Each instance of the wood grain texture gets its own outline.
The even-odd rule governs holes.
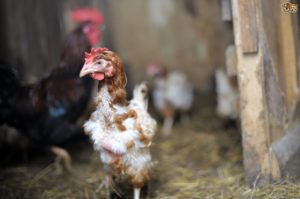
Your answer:
[[[10,0],[3,0],[2,5],[3,27],[1,36],[7,41],[1,46],[3,54],[2,55],[6,62],[18,68],[17,68],[23,80],[28,81],[33,81],[40,78],[40,75],[44,74],[47,70],[57,63],[59,56],[60,47],[62,39],[61,18],[61,1],[57,0],[47,0],[43,1],[33,0],[24,1]]]
[[[228,75],[231,76],[236,76],[237,74],[237,59],[236,46],[232,44],[228,46],[225,52],[226,62],[226,70]]]
[[[292,14],[289,14],[285,12],[281,11],[279,14],[279,28],[280,26],[279,33],[279,42],[280,64],[282,67],[282,73],[284,81],[284,90],[286,97],[287,106],[290,111],[294,109],[299,97],[298,68],[299,70],[299,35],[296,18],[296,15]],[[281,4],[285,2],[284,0],[281,0]]]
[[[241,31],[242,47],[243,53],[257,53],[258,49],[258,35],[257,30],[258,32],[257,24],[256,11],[255,0],[241,0],[238,6],[241,23],[240,27]]]
[[[261,5],[259,0],[255,1],[258,4],[255,12],[250,15],[249,11],[254,9],[253,4],[254,1],[248,1],[233,0],[233,12],[234,26],[235,42],[237,50],[238,64],[237,72],[238,72],[240,99],[243,148],[245,175],[245,181],[249,186],[253,186],[267,184],[282,178],[278,161],[275,155],[270,149],[272,140],[271,137],[272,132],[270,117],[274,117],[268,113],[270,113],[269,99],[266,94],[266,82],[274,82],[273,79],[268,77],[263,69],[266,67],[272,71],[274,66],[265,60],[270,56],[269,49],[265,48],[268,44],[266,39],[261,39],[260,43],[257,42],[257,37],[264,38],[264,30]],[[275,88],[272,94],[276,99],[280,93]],[[259,21],[259,24],[253,23],[252,19]],[[270,72],[270,75],[277,75]],[[272,85],[277,88],[276,84]]]

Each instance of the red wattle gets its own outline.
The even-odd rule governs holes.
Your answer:
[[[92,73],[91,76],[93,79],[98,80],[100,81],[104,79],[104,77],[105,77],[103,73]]]

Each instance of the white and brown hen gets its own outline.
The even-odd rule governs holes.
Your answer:
[[[107,188],[111,182],[111,174],[116,175],[123,174],[129,176],[134,187],[134,198],[138,199],[140,194],[141,187],[149,180],[149,176],[148,172],[152,164],[149,148],[151,145],[151,141],[156,129],[156,122],[147,112],[148,103],[147,96],[147,86],[143,83],[135,88],[133,99],[128,103],[126,99],[126,93],[125,88],[126,82],[126,78],[123,65],[119,57],[113,52],[105,48],[99,48],[97,49],[92,49],[91,53],[85,55],[85,64],[80,73],[81,77],[88,74],[94,79],[99,81],[98,92],[96,99],[97,106],[90,118],[84,125],[85,130],[90,136],[94,144],[95,150],[99,151],[101,159],[108,173],[105,184]]]
[[[154,105],[155,107],[164,118],[163,126],[162,130],[165,135],[169,135],[172,129],[176,113],[184,114],[188,112],[191,108],[193,103],[194,95],[193,88],[191,84],[188,80],[185,74],[177,71],[167,72],[166,68],[161,65],[157,64],[149,64],[147,67],[147,72],[148,76],[153,77],[154,81],[153,82],[154,86],[152,94]]]

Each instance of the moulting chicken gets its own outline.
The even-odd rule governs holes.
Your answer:
[[[21,84],[17,76],[11,67],[3,63],[0,64],[0,124],[6,123],[8,125],[14,127],[27,137],[34,147],[48,151],[49,150],[57,156],[57,161],[62,159],[66,169],[70,169],[71,165],[71,158],[67,151],[60,147],[74,136],[82,133],[82,128],[75,124],[77,120],[85,110],[91,95],[93,84],[93,80],[89,77],[80,79],[78,75],[84,62],[83,56],[85,51],[89,50],[93,44],[99,43],[100,35],[99,27],[103,22],[103,18],[101,13],[94,9],[77,9],[70,14],[73,20],[80,23],[77,28],[70,33],[66,38],[58,65],[47,75],[34,84],[30,85],[25,85]]]
[[[152,94],[154,105],[155,107],[160,113],[164,118],[163,127],[163,131],[165,135],[169,135],[172,129],[176,113],[178,113],[182,115],[186,113],[191,109],[193,102],[194,97],[193,88],[189,81],[188,83],[187,77],[183,73],[175,71],[168,73],[166,69],[162,66],[158,64],[149,64],[147,67],[147,75],[155,79],[153,81],[154,86]]]
[[[103,184],[108,188],[112,181],[110,173],[117,174],[124,174],[130,177],[132,185],[134,186],[134,198],[138,199],[140,194],[141,187],[148,181],[149,177],[148,171],[152,165],[149,149],[151,145],[151,141],[156,129],[156,121],[148,114],[147,109],[148,104],[147,99],[147,88],[144,83],[138,86],[134,89],[133,98],[128,105],[126,98],[126,93],[125,88],[126,82],[126,78],[123,65],[119,57],[113,52],[105,48],[98,48],[85,55],[85,64],[80,73],[81,77],[89,74],[92,78],[99,81],[98,92],[96,99],[97,106],[90,118],[84,125],[84,129],[90,136],[94,144],[95,150],[99,151],[101,159],[107,169],[108,174]]]

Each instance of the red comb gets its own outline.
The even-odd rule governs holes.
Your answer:
[[[96,24],[102,24],[104,20],[101,12],[94,8],[80,8],[73,10],[71,13],[71,19],[76,22],[81,22],[90,21]]]
[[[94,57],[104,51],[106,51],[109,49],[107,48],[92,48],[90,53],[85,52],[85,62],[88,63],[93,61]]]

